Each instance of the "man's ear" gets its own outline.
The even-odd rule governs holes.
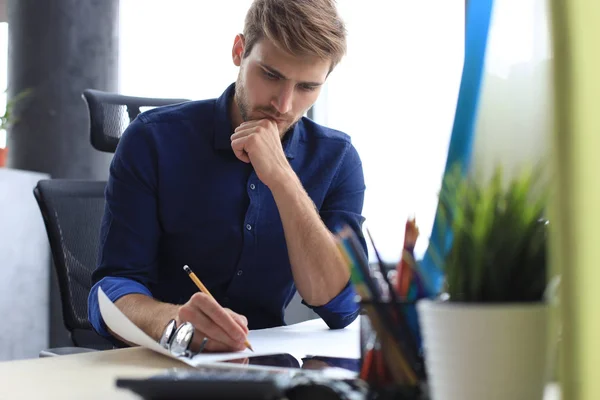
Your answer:
[[[234,65],[238,66],[238,68],[241,64],[243,58],[245,47],[245,39],[243,35],[244,34],[237,34],[234,40],[234,42],[232,50],[232,58]]]

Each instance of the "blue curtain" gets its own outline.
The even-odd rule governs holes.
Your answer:
[[[493,0],[468,0],[466,23],[465,58],[455,115],[444,174],[448,173],[451,168],[459,167],[463,176],[467,173],[470,167],[474,136],[474,130],[477,113],[489,28],[493,5]],[[451,243],[452,235],[440,220],[439,204],[438,206],[428,248],[423,259],[418,264],[427,291],[429,295],[438,294],[442,286],[444,277],[439,265],[437,265],[435,255],[444,256]]]

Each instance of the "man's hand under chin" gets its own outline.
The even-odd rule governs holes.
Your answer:
[[[314,203],[304,189],[301,182],[290,165],[284,153],[277,124],[273,120],[264,119],[242,123],[231,137],[233,151],[240,160],[252,164],[258,177],[271,191],[280,215],[283,227],[295,284],[303,300],[312,306],[323,306],[341,292],[349,281],[349,271],[337,249],[334,237],[324,224]]]
[[[245,122],[235,129],[235,133],[231,136],[232,148],[237,158],[244,162],[252,164],[256,172],[258,177],[267,187],[271,188],[275,185],[286,180],[293,172],[283,151],[280,134],[276,123],[269,119],[263,119]]]

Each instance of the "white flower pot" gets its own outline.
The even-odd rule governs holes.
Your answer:
[[[417,305],[425,355],[430,395],[433,400],[542,400],[547,376],[548,306],[542,303],[528,304],[489,304],[441,302],[423,299]]]

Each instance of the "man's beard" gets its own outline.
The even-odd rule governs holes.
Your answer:
[[[239,111],[243,121],[247,122],[251,120],[250,113],[250,107],[248,103],[247,95],[244,87],[241,83],[239,74],[236,81],[235,90],[235,97]],[[274,108],[270,107],[262,107],[256,110],[267,114],[275,116],[279,114]],[[293,130],[298,121],[297,119],[285,129],[285,132],[279,132],[282,138],[289,132]]]
[[[235,98],[243,121],[245,122],[249,121],[249,107],[245,90],[241,83],[240,74],[237,79],[235,87]]]

